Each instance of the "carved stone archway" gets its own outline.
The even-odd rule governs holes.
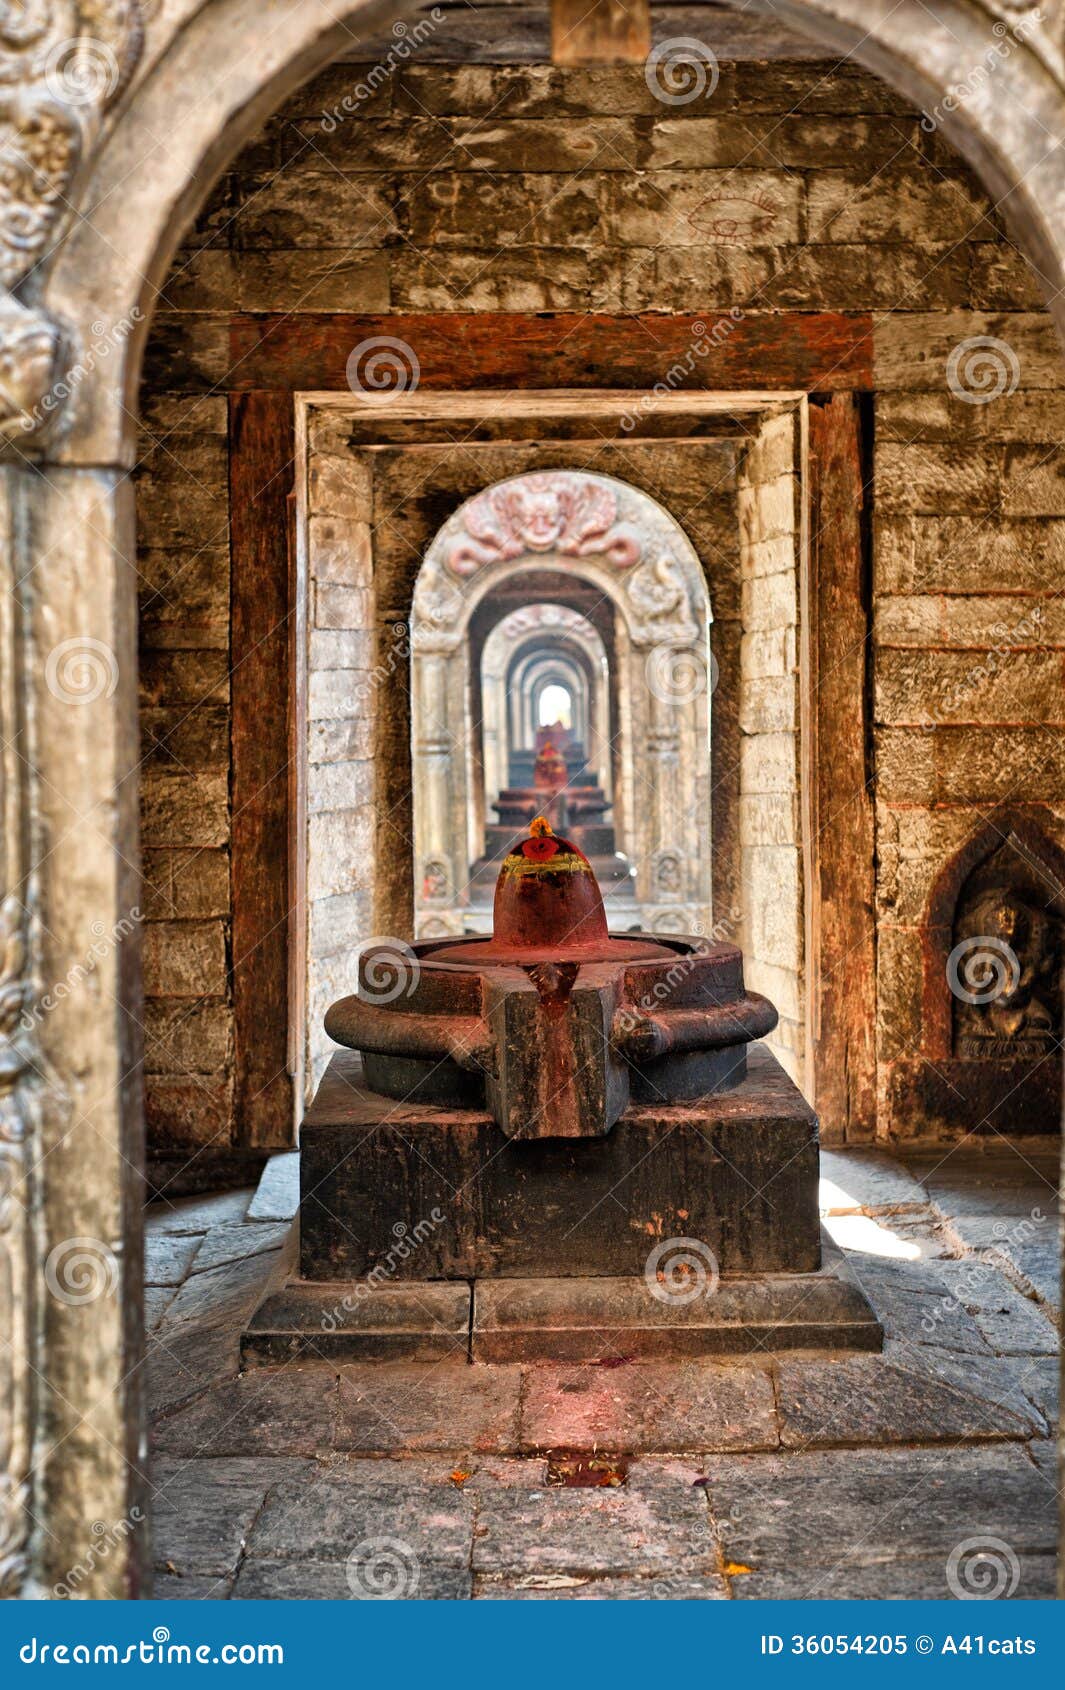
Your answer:
[[[710,926],[709,632],[710,606],[701,565],[680,525],[648,495],[616,479],[575,470],[527,473],[495,484],[464,503],[439,531],[428,550],[415,587],[411,624],[416,886],[439,885],[441,864],[449,891],[447,915],[440,899],[420,898],[416,924],[451,922],[450,931],[460,931],[469,864],[479,852],[469,836],[471,762],[470,751],[468,626],[475,607],[489,592],[526,570],[576,576],[594,585],[615,609],[619,701],[620,775],[629,850],[636,868],[636,900],[643,922],[663,930],[701,932]]]
[[[481,654],[481,699],[484,779],[487,804],[491,804],[501,788],[509,783],[508,754],[519,744],[532,746],[534,722],[522,718],[522,708],[531,702],[520,684],[515,698],[515,682],[525,671],[525,666],[543,654],[545,636],[551,636],[556,654],[565,656],[572,673],[583,675],[585,715],[574,731],[584,739],[589,762],[598,767],[603,788],[609,798],[612,784],[608,661],[602,638],[592,623],[578,611],[566,605],[537,603],[506,614],[487,635]]]
[[[11,175],[0,223],[0,347],[4,432],[16,442],[3,469],[4,690],[0,699],[5,863],[4,1003],[2,1092],[4,1176],[14,1199],[3,1211],[6,1299],[25,1311],[38,1288],[41,1317],[19,1324],[6,1306],[5,1398],[12,1427],[0,1513],[7,1589],[46,1590],[64,1570],[64,1545],[85,1541],[92,1520],[123,1520],[138,1505],[139,1359],[137,1204],[141,1127],[137,1077],[138,947],[116,945],[95,969],[99,991],[67,1002],[29,1038],[17,1032],[18,1006],[67,974],[83,955],[86,919],[116,930],[136,905],[136,665],[131,483],[140,359],[156,295],[181,236],[228,160],[290,91],[347,45],[364,17],[377,23],[415,11],[398,0],[190,0],[145,12],[135,0],[60,0],[6,15],[0,26],[0,97],[11,132]],[[939,119],[943,133],[980,173],[1043,282],[1058,325],[1065,323],[1065,154],[1047,141],[1059,132],[1065,93],[1065,31],[1060,0],[1047,3],[994,75],[959,102],[952,93],[960,64],[981,62],[1000,45],[1002,28],[1033,10],[1007,0],[754,0],[754,4],[849,54]],[[122,1274],[108,1294],[73,1311],[45,1295],[43,1265],[62,1242],[90,1234],[107,1250],[122,1241]],[[47,686],[46,657],[71,640],[106,658],[105,669],[76,705]],[[144,1551],[134,1532],[83,1587],[87,1597],[133,1594]],[[103,74],[66,76],[103,43]],[[52,1388],[39,1414],[31,1380],[44,1376]],[[29,1201],[21,1201],[30,1164],[41,1170]],[[41,1451],[28,1495],[29,1449]]]

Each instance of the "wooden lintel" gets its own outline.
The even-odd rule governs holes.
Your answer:
[[[551,0],[551,50],[553,63],[560,66],[642,64],[650,53],[651,39],[649,0]]]

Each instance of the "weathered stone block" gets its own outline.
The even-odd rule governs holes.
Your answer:
[[[392,260],[391,288],[393,309],[415,311],[526,311],[587,309],[591,303],[588,254],[566,248],[509,246],[493,252],[477,247],[469,251],[453,250],[445,269],[431,255],[403,248]],[[627,308],[640,309],[638,296],[628,291]]]
[[[501,246],[528,245],[585,248],[595,245],[602,236],[598,183],[594,177],[550,174],[513,174],[494,180],[484,175],[439,171],[414,185],[398,207],[403,234],[418,247],[470,248],[470,230],[475,229],[487,255]]]
[[[617,175],[602,179],[603,234],[610,243],[654,248],[659,246],[699,248],[717,241],[755,247],[799,242],[804,190],[803,179],[777,170],[657,170],[644,176]]]
[[[810,179],[808,203],[808,235],[816,241],[920,242],[929,231],[939,240],[964,241],[971,238],[991,238],[994,232],[984,220],[987,200],[968,179],[942,172],[921,174],[899,170],[879,171],[870,179],[844,170],[823,170]]]
[[[1012,727],[1019,723],[1061,723],[1065,718],[1065,659],[1057,652],[1046,653],[1025,649],[998,653],[888,650],[878,650],[875,663],[874,707],[878,721],[893,724],[986,725],[989,717]]]
[[[775,1448],[779,1440],[772,1382],[767,1369],[752,1364],[728,1365],[706,1359],[678,1364],[647,1362],[608,1369],[576,1366],[540,1366],[527,1371],[522,1412],[522,1446],[528,1450],[594,1449],[624,1452],[747,1450]]]
[[[149,705],[202,705],[211,702],[225,703],[229,696],[228,654],[214,651],[145,652],[140,666],[139,681],[142,700]]]
[[[366,667],[311,671],[309,683],[309,712],[312,723],[326,722],[347,725],[360,719],[372,720],[370,706],[377,690],[372,673],[368,666],[371,650],[369,633],[364,632],[361,637],[365,649]]]
[[[143,857],[142,912],[146,919],[183,919],[227,915],[229,910],[229,855],[221,849],[153,849],[145,851]]]
[[[457,1452],[516,1452],[519,1446],[518,1426],[521,1371],[518,1367],[472,1368],[462,1362],[447,1361],[428,1369],[417,1363],[393,1365],[386,1370],[371,1365],[341,1368],[335,1448],[379,1454],[399,1448],[411,1451],[450,1450]]]
[[[257,251],[272,248],[368,247],[378,249],[396,233],[393,207],[394,185],[390,180],[360,174],[357,183],[311,159],[309,163],[302,161],[268,177],[243,176],[233,224],[233,242],[242,250]]]
[[[145,993],[152,997],[191,998],[224,995],[226,991],[225,940],[223,925],[215,921],[176,922],[165,921],[146,923],[143,948]]]
[[[229,728],[228,711],[223,704],[179,705],[142,708],[141,713],[142,755],[149,766],[148,773],[169,772],[188,777],[200,771],[219,772],[227,767],[229,752]]]
[[[232,1058],[232,1011],[216,1001],[199,1002],[182,998],[176,1003],[148,997],[144,1009],[145,1050],[144,1055],[145,1071],[159,1073],[211,1073],[223,1070]]]
[[[340,518],[345,526],[341,529],[339,525],[332,532],[345,538],[348,521],[369,522],[372,517],[372,474],[369,464],[357,454],[351,452],[336,457],[315,453],[310,456],[308,464],[308,504],[319,524],[313,532],[317,537],[322,531],[321,517]]]
[[[376,1360],[436,1362],[447,1356],[464,1363],[468,1358],[471,1302],[471,1288],[465,1283],[404,1285],[370,1280],[332,1284],[290,1280],[261,1303],[242,1335],[241,1354],[245,1366],[299,1359]]]
[[[397,1104],[366,1091],[354,1052],[336,1056],[301,1135],[301,1272],[305,1278],[358,1278],[384,1258],[394,1244],[393,1226],[401,1222],[422,1241],[396,1270],[399,1278],[460,1278],[486,1273],[520,1278],[563,1274],[641,1274],[652,1246],[663,1237],[697,1237],[714,1252],[724,1272],[807,1271],[818,1266],[816,1119],[763,1047],[752,1047],[746,1084],[682,1107],[632,1106],[604,1139],[509,1141],[486,1113]]]
[[[766,793],[773,794],[791,793],[797,789],[798,781],[797,761],[798,751],[797,738],[790,733],[747,735],[741,743],[741,790],[746,794]]]
[[[365,520],[345,519],[312,515],[308,525],[308,550],[310,573],[316,581],[335,585],[368,588],[372,580],[371,532],[368,511]]]
[[[1048,314],[1013,311],[1000,314],[894,312],[877,317],[874,326],[874,367],[877,389],[912,389],[940,392],[946,379],[947,359],[960,343],[983,335],[1006,341],[1018,360],[1025,386],[1041,389],[1060,389],[1065,383],[1059,343]],[[935,226],[941,238],[947,231],[948,224]],[[861,201],[855,203],[855,215],[862,216]],[[975,218],[969,218],[969,230],[973,230]]]
[[[371,613],[371,596],[365,589],[327,584],[317,584],[314,591],[314,627],[318,629],[340,629],[363,630],[367,628]]]
[[[741,795],[739,805],[739,835],[742,846],[777,846],[797,844],[800,838],[800,819],[797,793],[756,793]],[[767,993],[771,1000],[775,1002],[772,993]]]
[[[962,1359],[962,1376],[968,1375],[971,1385],[955,1384],[926,1370],[914,1346],[905,1347],[906,1361],[891,1365],[886,1358],[858,1357],[839,1362],[785,1358],[779,1369],[779,1404],[783,1445],[804,1448],[837,1444],[928,1442],[969,1438],[1029,1436],[1033,1422],[1008,1408],[977,1378],[974,1358]]]
[[[291,1364],[279,1369],[257,1369],[211,1391],[164,1421],[157,1430],[156,1445],[164,1454],[179,1456],[220,1456],[309,1455],[330,1448],[337,1401],[337,1376],[334,1368]]]
[[[331,1563],[318,1559],[270,1559],[248,1556],[242,1563],[232,1589],[232,1600],[291,1601],[381,1600],[380,1567],[368,1562],[364,1576],[345,1559]],[[471,1596],[471,1574],[466,1566],[418,1561],[416,1574],[412,1568],[388,1588],[388,1600],[465,1600]]]
[[[472,1357],[475,1362],[533,1361],[615,1363],[621,1358],[695,1357],[795,1349],[878,1349],[883,1336],[865,1297],[837,1251],[830,1251],[830,1258],[817,1274],[723,1278],[716,1283],[694,1277],[685,1301],[654,1293],[662,1289],[655,1278],[565,1278],[478,1280],[473,1288]]]
[[[372,804],[367,803],[355,809],[334,810],[310,815],[308,822],[308,896],[313,899],[349,892],[365,873],[365,866],[372,856],[375,813]]]
[[[373,767],[369,761],[348,761],[313,765],[309,768],[307,799],[309,813],[356,809],[372,801],[373,791]]]

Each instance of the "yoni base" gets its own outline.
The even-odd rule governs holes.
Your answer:
[[[511,1141],[485,1111],[398,1103],[367,1090],[358,1054],[346,1051],[334,1056],[304,1123],[301,1139],[301,1280],[385,1282],[493,1278],[642,1277],[655,1246],[663,1246],[661,1268],[669,1271],[668,1240],[696,1241],[723,1275],[814,1273],[820,1266],[817,1121],[813,1112],[765,1046],[751,1046],[746,1079],[737,1088],[685,1103],[630,1106],[605,1138]]]

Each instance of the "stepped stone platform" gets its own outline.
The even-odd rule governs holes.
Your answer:
[[[597,1362],[467,1362],[462,1350],[430,1360],[341,1361],[320,1354],[241,1370],[240,1339],[268,1288],[282,1277],[299,1193],[296,1155],[275,1157],[256,1191],[152,1204],[147,1213],[147,1393],[154,1423],[150,1481],[156,1598],[522,1600],[956,1599],[971,1593],[966,1546],[979,1538],[976,1572],[993,1571],[996,1595],[1013,1600],[1053,1597],[1059,1483],[1056,1447],[1058,1344],[1056,1171],[1044,1145],[995,1143],[905,1163],[877,1151],[822,1152],[821,1213],[844,1263],[866,1291],[887,1336],[882,1354],[759,1349],[737,1359],[633,1356],[604,1332]],[[402,1548],[385,1586],[372,1544],[386,1537]]]

